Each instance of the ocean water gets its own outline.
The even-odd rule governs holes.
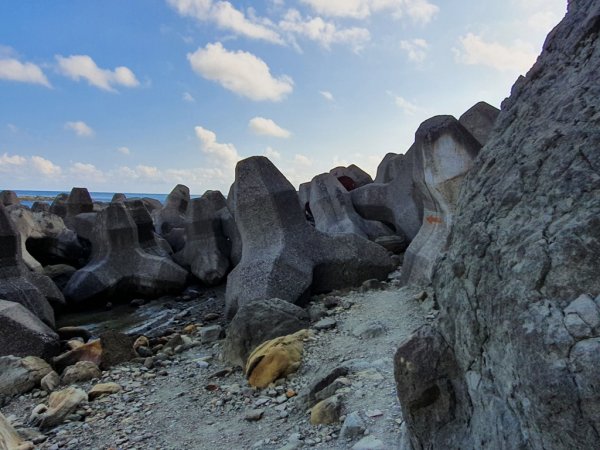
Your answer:
[[[19,198],[26,196],[27,197],[44,197],[54,199],[59,194],[63,192],[63,191],[46,191],[24,190],[15,190],[15,192]],[[132,198],[136,197],[139,198],[146,197],[158,200],[163,204],[168,194],[129,193],[125,193],[127,198]],[[90,192],[93,201],[104,202],[110,202],[115,192]],[[30,207],[33,203],[33,201],[21,200],[21,204]],[[52,200],[42,200],[51,203]],[[70,191],[64,191],[67,195]]]

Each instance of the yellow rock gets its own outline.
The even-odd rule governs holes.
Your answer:
[[[105,395],[109,395],[120,392],[122,390],[121,386],[116,383],[101,383],[94,386],[88,393],[88,397],[90,401]]]
[[[150,347],[150,343],[147,337],[143,336],[139,336],[135,341],[133,345],[133,349],[136,350],[140,347]]]
[[[73,340],[69,340],[66,345],[71,350],[75,350],[75,349],[83,346],[84,344],[84,343],[78,340],[74,339]]]
[[[33,411],[31,415],[30,420],[33,424],[43,429],[54,427],[64,422],[67,416],[76,410],[81,403],[88,401],[88,395],[82,390],[74,387],[70,387],[63,390],[53,392],[48,399],[48,405],[38,405]]]
[[[325,424],[331,424],[339,421],[341,409],[341,404],[339,398],[336,396],[332,396],[316,404],[311,410],[311,416],[310,421],[312,425]]]
[[[183,330],[184,333],[187,334],[194,334],[197,332],[198,328],[199,327],[195,324],[188,324]]]
[[[2,413],[0,413],[0,450],[27,450],[34,449],[33,443],[29,442],[23,441],[19,435],[16,431],[8,422]]]
[[[296,371],[301,363],[303,348],[303,340],[308,338],[312,335],[309,330],[303,329],[291,335],[280,337],[265,342],[256,348],[249,357],[245,368],[245,372],[250,385],[260,388],[265,388],[271,383]]]

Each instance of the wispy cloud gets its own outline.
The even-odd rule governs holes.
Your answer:
[[[426,40],[418,38],[417,39],[405,40],[400,41],[400,47],[407,55],[410,60],[417,63],[422,63],[426,59],[429,46]]]
[[[72,131],[78,136],[83,137],[92,137],[95,133],[93,129],[83,121],[72,121],[70,122],[66,122],[64,126],[65,129]]]

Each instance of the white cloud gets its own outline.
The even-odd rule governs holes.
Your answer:
[[[531,45],[525,43],[521,41],[516,41],[511,45],[506,45],[496,42],[486,42],[482,37],[469,32],[467,35],[459,38],[461,46],[460,49],[453,49],[458,62],[469,65],[478,65],[490,67],[500,71],[515,71],[519,73],[525,73],[530,68],[537,58],[537,52],[532,49]]]
[[[87,182],[103,182],[107,180],[103,172],[95,167],[93,164],[88,164],[79,162],[75,162],[69,169],[70,175],[76,178],[78,178]]]
[[[334,97],[332,93],[328,91],[319,91],[319,92],[326,100],[331,101],[335,101]]]
[[[194,97],[188,92],[184,92],[182,98],[185,102],[192,103],[193,103],[196,101]]]
[[[370,32],[365,28],[354,27],[348,28],[339,28],[333,23],[324,21],[321,17],[310,18],[303,18],[299,11],[292,9],[287,12],[282,21],[279,22],[279,27],[284,31],[302,36],[318,43],[325,48],[329,49],[332,44],[348,44],[356,51],[360,51],[370,39]]]
[[[117,150],[118,152],[124,155],[130,155],[131,153],[130,149],[129,148],[125,146],[120,146],[122,147],[118,147]]]
[[[95,133],[93,129],[83,121],[75,121],[73,122],[69,122],[65,123],[64,128],[73,131],[77,136],[84,137],[92,137]]]
[[[400,48],[405,51],[409,59],[410,60],[419,63],[423,62],[426,59],[429,46],[426,40],[416,38],[418,39],[406,40],[402,40],[400,43]]]
[[[439,7],[431,3],[427,0],[302,0],[302,2],[312,7],[316,12],[327,16],[352,18],[359,19],[364,19],[373,14],[381,12],[391,12],[395,18],[399,18],[407,16],[415,22],[422,23],[429,23],[439,11]]]
[[[266,19],[256,18],[252,10],[247,18],[243,11],[237,9],[228,1],[196,0],[167,0],[167,3],[177,11],[181,16],[190,17],[202,22],[212,22],[218,27],[252,39],[263,40],[273,43],[279,44],[283,44],[283,41],[279,35],[273,28],[273,24]]]
[[[50,83],[40,67],[35,64],[28,62],[22,62],[14,58],[0,58],[0,80],[6,80],[34,84],[39,84],[47,87],[51,87]]]
[[[195,131],[196,135],[200,141],[202,150],[205,154],[210,155],[219,166],[229,169],[234,167],[235,165],[241,158],[234,145],[230,143],[225,144],[217,142],[217,138],[215,133],[200,126],[196,126]]]
[[[280,160],[281,158],[281,153],[277,151],[270,147],[267,147],[267,148],[263,154],[265,156],[271,160]]]
[[[73,55],[66,57],[58,55],[56,57],[58,64],[59,72],[68,77],[76,81],[83,79],[87,80],[90,85],[112,92],[116,92],[115,85],[127,87],[135,87],[140,84],[135,75],[129,68],[123,66],[117,67],[113,70],[99,68],[90,56],[86,55]]]
[[[30,160],[32,167],[39,173],[45,176],[57,176],[61,175],[62,171],[61,167],[42,157],[38,156],[31,156]]]
[[[283,128],[276,124],[273,120],[260,117],[255,117],[250,120],[248,125],[252,132],[257,135],[262,135],[280,138],[288,138],[292,135],[289,131]]]
[[[294,158],[294,163],[307,167],[312,165],[312,161],[306,156],[301,154],[296,154]]]
[[[256,101],[280,101],[293,91],[293,80],[287,76],[282,76],[275,78],[271,75],[269,66],[263,60],[248,52],[240,51],[229,51],[223,47],[221,43],[207,44],[205,48],[199,48],[196,52],[186,55],[194,71],[208,80],[215,81],[222,85],[226,89]]]

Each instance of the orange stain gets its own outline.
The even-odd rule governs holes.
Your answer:
[[[434,216],[428,216],[427,215],[426,220],[429,224],[440,224],[442,223],[442,219],[440,217]]]

